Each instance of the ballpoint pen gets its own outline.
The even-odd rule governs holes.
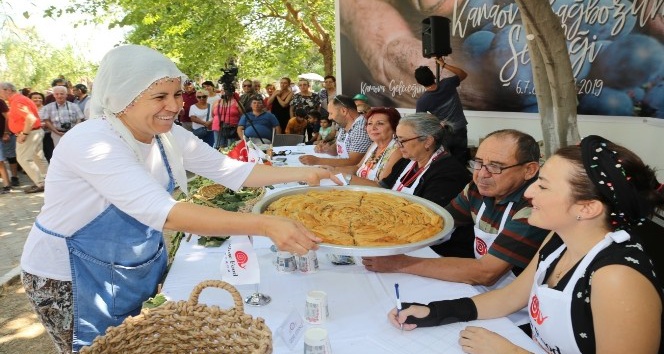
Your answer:
[[[397,320],[399,320],[399,314],[402,309],[399,292],[399,284],[397,283],[395,283],[396,300],[397,306],[396,305],[397,311]],[[403,323],[400,323],[401,331],[403,331]]]

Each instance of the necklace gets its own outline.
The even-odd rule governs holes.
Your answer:
[[[373,166],[377,163],[378,163],[385,153],[389,145],[389,144],[382,149],[380,153],[377,153],[378,149],[379,148],[374,149],[372,153],[369,158],[369,162],[368,160],[367,165],[369,168],[373,168]]]
[[[577,262],[572,261],[571,258],[567,258],[563,264],[563,257],[568,254],[566,252],[561,257],[557,265],[557,271],[553,274],[554,276],[555,282],[558,283],[558,282],[562,276],[563,275],[567,273]]]

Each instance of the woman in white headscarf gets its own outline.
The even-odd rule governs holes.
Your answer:
[[[239,162],[223,156],[185,129],[173,124],[182,106],[182,87],[185,77],[167,57],[147,47],[130,45],[115,48],[106,54],[100,65],[91,106],[92,119],[76,126],[61,141],[53,157],[46,181],[45,203],[27,239],[21,261],[23,285],[36,311],[61,352],[77,351],[111,326],[119,325],[124,318],[139,313],[143,301],[152,295],[166,268],[166,254],[163,243],[162,229],[185,231],[202,235],[239,234],[267,235],[282,250],[302,254],[317,247],[318,238],[300,224],[287,219],[251,214],[238,214],[174,200],[171,195],[176,184],[184,191],[188,190],[185,169],[206,177],[234,190],[288,181],[305,181],[313,185],[330,176],[327,171],[316,168],[284,168],[275,173],[274,167]]]

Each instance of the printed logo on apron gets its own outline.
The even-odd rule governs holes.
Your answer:
[[[368,175],[368,171],[369,169],[366,165],[365,167],[361,169],[358,171],[359,175],[359,177],[364,178],[366,179]]]
[[[349,155],[346,146],[346,141],[348,138],[348,134],[344,134],[344,138],[343,140],[337,139],[336,145],[338,158],[349,158]]]
[[[531,319],[535,321],[538,325],[542,325],[544,322],[548,317],[549,316],[543,317],[543,316],[540,310],[539,304],[539,300],[537,296],[538,295],[533,295],[531,299],[530,312]]]
[[[483,203],[478,212],[474,229],[475,235],[475,257],[479,259],[486,254],[493,243],[498,236],[503,230],[506,223],[509,217],[509,214],[513,205],[513,202],[510,202],[505,209],[498,229],[495,233],[491,233],[481,230],[479,226],[484,212],[486,208],[486,204]]]
[[[478,255],[483,256],[488,252],[488,248],[486,242],[484,242],[481,238],[477,237],[475,237],[475,250]]]

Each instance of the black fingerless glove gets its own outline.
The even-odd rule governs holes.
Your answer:
[[[471,298],[459,298],[461,299],[435,301],[425,305],[418,303],[402,303],[402,309],[406,309],[412,305],[427,306],[430,310],[429,315],[423,318],[419,318],[412,316],[407,316],[405,323],[411,324],[415,324],[419,327],[427,327],[438,326],[458,322],[464,322],[477,319],[477,309]]]

